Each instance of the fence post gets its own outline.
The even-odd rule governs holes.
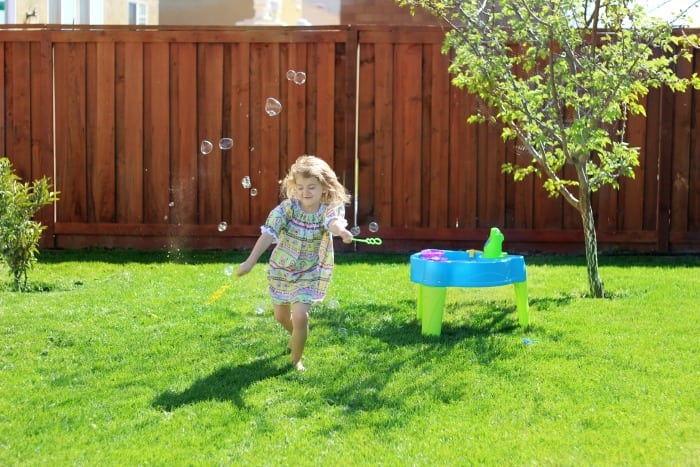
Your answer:
[[[32,135],[32,164],[36,171],[32,178],[49,177],[54,190],[56,185],[55,175],[54,136],[53,117],[54,113],[53,58],[53,38],[50,30],[43,30],[39,45],[39,72],[32,75],[32,87],[37,86],[40,95],[32,99],[32,119],[38,126],[36,133]],[[53,204],[42,209],[38,214],[38,220],[47,227],[42,236],[40,246],[50,248],[56,248],[55,229],[55,221],[56,201]]]
[[[656,229],[657,242],[656,251],[662,253],[669,252],[671,221],[672,164],[673,158],[673,125],[674,103],[673,92],[665,86],[660,88],[659,112],[660,116],[659,121],[658,173],[657,214],[657,224]]]

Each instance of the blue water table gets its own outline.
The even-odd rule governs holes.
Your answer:
[[[525,328],[529,326],[529,311],[528,307],[526,269],[523,256],[509,254],[502,252],[503,235],[498,228],[494,227],[482,251],[472,250],[463,251],[428,249],[413,254],[410,258],[410,281],[419,284],[417,318],[421,321],[422,335],[440,335],[447,287],[492,287],[513,284],[515,289],[517,311],[520,325]]]

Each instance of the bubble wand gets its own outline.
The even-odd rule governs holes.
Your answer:
[[[232,286],[232,283],[229,283],[222,286],[216,291],[212,295],[205,303],[205,305],[210,305],[219,298],[221,297],[226,290]]]
[[[381,238],[357,238],[353,237],[352,241],[364,243],[370,245],[378,246],[383,244],[381,243],[383,243]]]
[[[234,281],[236,280],[237,276],[236,276],[228,283],[223,285],[213,293],[211,297],[204,304],[209,305],[215,301],[222,296],[225,291],[232,286]],[[233,266],[227,266],[225,269],[225,275],[229,275],[233,274]]]

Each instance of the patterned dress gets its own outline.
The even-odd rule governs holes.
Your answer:
[[[339,219],[346,226],[344,207],[342,204],[322,205],[316,213],[305,213],[297,199],[286,199],[271,211],[261,230],[273,236],[276,244],[269,261],[268,274],[269,291],[274,304],[311,303],[323,300],[333,272],[334,258],[332,235],[328,228],[331,219]]]

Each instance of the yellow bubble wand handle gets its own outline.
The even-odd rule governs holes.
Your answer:
[[[205,302],[206,305],[210,305],[215,301],[221,297],[233,284],[233,283],[237,278],[238,277],[234,277],[229,283],[223,285],[213,293],[211,297]]]
[[[356,242],[361,242],[369,245],[373,245],[377,246],[382,245],[382,239],[380,238],[355,238],[355,236],[352,240]]]
[[[231,287],[232,284],[226,284],[219,288],[205,303],[206,305],[210,305],[220,297],[221,297],[226,290]]]

